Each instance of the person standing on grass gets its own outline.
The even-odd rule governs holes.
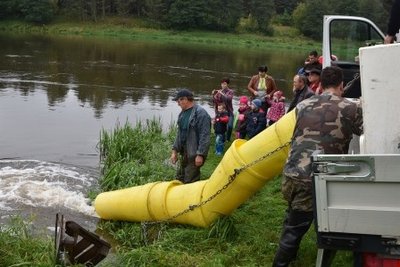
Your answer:
[[[251,99],[260,99],[262,102],[262,108],[266,113],[269,107],[266,98],[271,99],[274,92],[278,90],[275,81],[272,76],[267,75],[268,69],[269,68],[265,65],[258,67],[258,74],[252,76],[248,84],[247,89],[251,95]]]
[[[279,120],[279,119],[285,115],[285,98],[282,91],[279,90],[274,93],[273,98],[273,99],[268,101],[270,106],[267,115],[268,122],[268,126],[270,126]]]
[[[229,121],[227,125],[226,137],[225,140],[229,142],[232,134],[233,124],[234,118],[233,105],[232,101],[234,94],[233,90],[229,88],[230,79],[228,78],[223,78],[221,81],[221,89],[216,89],[212,91],[212,95],[213,99],[215,114],[217,114],[218,110],[217,111],[219,103],[220,104],[224,104],[229,115]]]
[[[326,67],[321,74],[322,94],[313,96],[300,102],[296,107],[296,122],[288,158],[284,167],[282,178],[282,194],[288,204],[278,249],[273,262],[273,267],[287,267],[296,257],[301,241],[313,222],[313,200],[311,158],[312,153],[318,150],[323,154],[347,154],[353,134],[361,135],[363,131],[362,109],[359,105],[342,97],[343,91],[343,71],[337,67]]]
[[[244,139],[246,136],[246,126],[247,128],[246,122],[246,118],[251,111],[251,107],[248,104],[248,100],[247,96],[241,96],[239,100],[239,107],[237,113],[237,120],[235,130],[235,137],[238,139]]]
[[[246,116],[246,133],[248,138],[251,139],[266,128],[266,115],[263,109],[262,108],[262,103],[260,99],[254,99],[251,103],[251,110]]]
[[[200,180],[200,169],[206,159],[210,145],[211,123],[211,118],[205,109],[195,103],[194,100],[193,93],[185,88],[179,91],[174,99],[182,109],[178,117],[178,132],[174,142],[170,159],[174,165],[178,160],[178,153],[181,157],[177,173],[177,179],[184,183],[191,183]]]
[[[212,123],[214,126],[214,130],[216,138],[215,141],[215,153],[217,156],[221,156],[223,154],[224,150],[225,135],[227,130],[227,125],[229,121],[229,115],[226,109],[224,104],[220,104],[219,103],[217,112],[214,119],[213,118]]]

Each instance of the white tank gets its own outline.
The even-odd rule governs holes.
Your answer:
[[[364,134],[360,148],[362,154],[396,154],[400,153],[400,67],[398,59],[400,58],[400,44],[392,44],[390,45],[378,45],[371,47],[360,48],[359,52],[360,58],[360,70],[362,94],[362,102],[364,122]]]

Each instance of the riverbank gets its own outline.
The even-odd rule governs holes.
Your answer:
[[[48,25],[37,25],[16,21],[0,21],[0,33],[13,34],[38,34],[61,35],[72,35],[115,38],[130,40],[141,40],[174,43],[187,43],[199,45],[226,46],[242,48],[267,49],[281,49],[290,50],[294,49],[307,51],[315,49],[320,49],[321,43],[301,36],[295,28],[284,26],[274,26],[274,36],[265,36],[254,34],[245,33],[241,34],[197,31],[170,31],[147,27],[142,22],[131,19],[126,19],[110,20],[112,19],[101,22],[55,22]]]

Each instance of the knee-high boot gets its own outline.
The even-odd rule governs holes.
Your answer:
[[[275,255],[274,261],[272,267],[285,267],[289,266],[290,262],[294,260],[297,254],[302,238],[306,233],[310,227],[312,223],[313,219],[313,212],[293,211],[293,210],[287,212],[284,222],[278,250]]]

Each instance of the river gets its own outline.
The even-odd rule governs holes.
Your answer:
[[[96,187],[99,174],[99,155],[97,146],[101,129],[111,130],[119,123],[135,123],[146,119],[159,118],[166,129],[176,119],[180,109],[172,99],[179,88],[188,88],[194,92],[197,103],[201,104],[212,115],[210,103],[210,92],[219,86],[221,78],[229,77],[235,93],[234,104],[236,109],[239,96],[247,93],[246,87],[250,77],[256,73],[258,65],[267,64],[280,89],[284,91],[289,101],[292,97],[290,88],[293,75],[307,54],[293,50],[266,50],[202,45],[149,42],[134,40],[91,38],[76,36],[65,36],[51,37],[43,35],[0,35],[0,213],[0,222],[4,222],[12,215],[34,216],[40,225],[53,226],[56,212],[64,213],[66,218],[74,220],[93,230],[98,221],[86,193]]]

